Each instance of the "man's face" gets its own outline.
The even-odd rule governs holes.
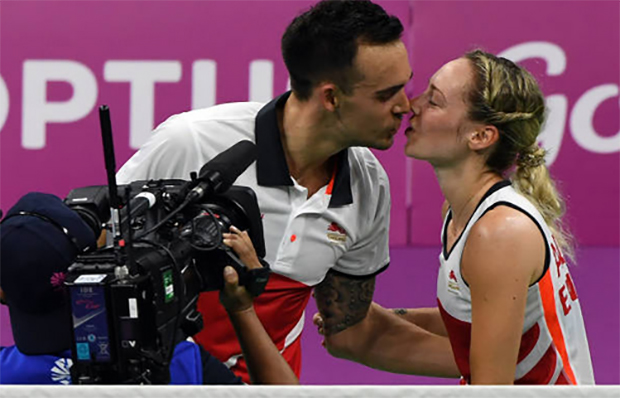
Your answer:
[[[405,91],[405,86],[412,76],[411,70],[406,49],[401,40],[385,45],[360,45],[353,65],[362,78],[353,85],[353,91],[348,95],[340,93],[340,105],[337,109],[339,129],[342,133],[342,138],[351,146],[364,146],[379,149],[388,149],[393,143],[393,139],[400,127],[403,117],[408,111],[408,101]]]

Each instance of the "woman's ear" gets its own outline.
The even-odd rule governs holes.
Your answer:
[[[478,125],[475,129],[470,135],[469,140],[469,145],[472,150],[483,150],[488,148],[494,145],[499,139],[499,132],[496,126],[490,125]]]

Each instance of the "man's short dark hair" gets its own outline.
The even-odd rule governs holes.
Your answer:
[[[295,18],[285,31],[281,42],[283,58],[291,79],[291,86],[297,97],[303,100],[308,99],[314,86],[322,81],[330,81],[338,85],[342,91],[349,94],[352,90],[352,85],[362,77],[352,68],[359,44],[379,45],[392,43],[401,38],[403,26],[397,17],[388,15],[382,7],[369,1],[361,0],[324,0],[315,5],[311,9]]]

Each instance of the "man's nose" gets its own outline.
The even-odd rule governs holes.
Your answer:
[[[397,115],[402,117],[405,114],[409,112],[409,101],[406,94],[404,90],[401,90],[398,95],[397,101],[393,108],[393,113]]]

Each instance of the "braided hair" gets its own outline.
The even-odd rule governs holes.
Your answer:
[[[475,50],[464,55],[474,66],[474,76],[473,83],[468,92],[469,116],[471,120],[495,126],[499,132],[499,140],[489,153],[486,164],[489,169],[511,180],[516,190],[527,198],[538,209],[557,240],[558,244],[569,258],[573,258],[572,237],[560,220],[565,212],[565,205],[550,175],[545,163],[545,150],[538,145],[537,139],[542,129],[545,119],[545,106],[544,97],[534,77],[526,70],[511,61],[480,50]]]

